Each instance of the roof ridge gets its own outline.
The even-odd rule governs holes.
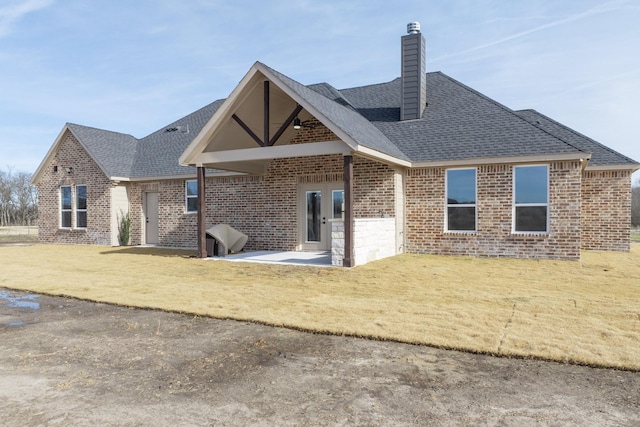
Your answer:
[[[74,126],[87,129],[91,129],[103,132],[106,132],[120,135],[127,136],[133,138],[137,140],[141,139],[137,138],[131,134],[100,128],[99,128],[92,126],[83,125],[75,123],[69,122],[65,124],[68,126]]]
[[[452,82],[467,90],[472,92],[479,96],[488,101],[519,119],[539,130],[543,132],[562,143],[578,151],[583,153],[587,153],[587,152],[562,139],[555,135],[540,127],[535,125],[524,118],[520,115],[514,110],[501,103],[474,89],[443,73],[439,73],[444,77],[448,79]]]
[[[179,118],[167,124],[162,126],[158,129],[152,132],[140,139],[140,140],[144,140],[158,133],[164,132],[168,128],[189,117],[194,116],[203,110],[209,107],[218,102],[224,102],[225,98],[221,98],[207,104]]]
[[[532,108],[527,109],[519,110],[515,111],[517,112],[530,111],[545,118],[547,120],[579,137],[584,138],[604,149],[610,153],[618,155],[633,163],[637,163],[636,161],[617,151],[595,140],[590,137],[579,132],[572,128],[561,123],[538,111]]]

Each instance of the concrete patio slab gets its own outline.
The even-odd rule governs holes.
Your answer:
[[[290,251],[249,251],[228,255],[225,257],[218,257],[216,256],[207,258],[213,260],[224,260],[234,262],[248,262],[310,266],[325,267],[331,267],[331,253],[327,251],[310,251],[306,252]]]

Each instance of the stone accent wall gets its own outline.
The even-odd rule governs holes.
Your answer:
[[[582,187],[581,248],[587,250],[620,251],[630,251],[631,215],[631,171],[583,171],[582,176]]]
[[[46,243],[111,245],[110,225],[111,221],[110,203],[111,193],[111,183],[98,166],[90,157],[71,132],[67,131],[62,137],[57,151],[43,168],[42,175],[37,186],[39,201],[38,207],[39,213],[39,240]],[[64,185],[70,185],[72,189],[73,206],[75,206],[76,185],[87,185],[87,229],[82,229],[75,228],[75,214],[72,215],[72,229],[60,229],[60,188]],[[71,173],[67,173],[66,167],[74,168]],[[56,165],[58,170],[53,172]]]
[[[477,210],[478,220],[477,231],[473,233],[445,232],[445,205],[444,168],[429,168],[408,170],[406,180],[406,252],[484,256],[501,256],[527,258],[580,259],[580,207],[581,175],[580,162],[551,162],[549,172],[549,205],[550,229],[548,234],[512,233],[513,165],[485,165],[477,167]]]
[[[396,249],[396,223],[394,218],[362,218],[354,220],[354,238],[355,242],[353,260],[355,266],[396,255],[398,253]],[[343,266],[345,236],[344,235],[344,222],[339,220],[331,220],[332,232],[332,265],[337,266]]]

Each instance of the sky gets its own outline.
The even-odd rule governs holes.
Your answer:
[[[101,0],[0,0],[0,170],[34,172],[67,122],[130,134],[139,139],[215,100],[226,98],[257,60],[304,84],[327,82],[339,89],[391,81],[400,75],[400,40],[409,22],[419,21],[427,43],[427,71],[440,71],[513,109],[534,109],[640,162],[640,0],[405,0],[401,3],[388,0]]]

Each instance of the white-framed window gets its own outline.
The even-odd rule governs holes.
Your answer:
[[[476,196],[477,192],[476,177],[477,173],[475,168],[466,168],[464,169],[450,169],[446,170],[445,179],[445,195],[446,203],[445,226],[445,231],[460,232],[475,232],[477,229],[477,215]]]
[[[76,221],[76,228],[87,228],[87,185],[78,185],[75,187],[76,193],[76,203],[75,207]]]
[[[68,185],[60,186],[60,228],[72,228],[72,187]]]
[[[547,233],[549,228],[549,165],[526,165],[524,166],[514,166],[513,175],[513,224],[512,228],[514,233]]]
[[[198,209],[197,210],[198,204],[198,186],[196,180],[189,180],[185,182],[185,193],[186,213],[196,213]]]

